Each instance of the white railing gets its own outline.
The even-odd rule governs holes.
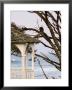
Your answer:
[[[13,68],[15,69],[11,69],[11,79],[34,79],[34,71],[30,69],[21,69],[17,68],[19,69],[15,68],[17,69]]]

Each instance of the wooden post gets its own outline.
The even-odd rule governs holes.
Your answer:
[[[34,45],[32,45],[32,66],[33,76],[32,76],[34,79],[34,55],[35,57],[34,50]]]
[[[28,69],[28,53],[26,51],[26,69]]]
[[[32,70],[34,70],[34,44],[32,47]]]
[[[22,64],[22,68],[25,69],[26,65],[26,54],[25,53],[26,49],[26,45],[18,44],[15,45],[19,48],[19,49],[21,53],[22,58],[21,62]]]
[[[25,72],[26,68],[26,53],[25,55],[26,47],[28,45],[24,44],[26,45],[20,44],[16,44],[16,45],[19,49],[21,53],[22,58],[21,63],[22,67],[21,65],[22,70],[22,74],[23,78],[26,78],[26,70]],[[24,75],[23,76],[23,74],[24,74]]]

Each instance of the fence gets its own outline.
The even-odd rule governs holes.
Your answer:
[[[21,69],[17,68],[19,69],[15,68],[17,69],[13,68],[15,69],[11,69],[11,79],[34,79],[34,71],[31,69]]]

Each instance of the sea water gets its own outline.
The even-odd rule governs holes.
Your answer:
[[[48,78],[52,78],[55,79],[53,78],[57,79],[61,78],[61,72],[58,70],[52,65],[48,63],[40,58],[38,58],[40,62],[40,64],[41,64],[43,69],[45,73]],[[35,61],[34,65],[35,75],[35,79],[45,79],[45,77],[41,68],[39,64],[38,65],[38,61]],[[10,58],[14,60],[11,60],[11,68],[20,68],[21,66],[21,57],[10,56],[12,57]],[[28,68],[31,68],[31,61],[29,61],[28,64]]]

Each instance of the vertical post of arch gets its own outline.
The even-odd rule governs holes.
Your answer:
[[[32,72],[33,70],[32,78],[34,78],[34,55],[35,57],[34,48],[34,43],[32,46]]]
[[[28,45],[24,44],[16,44],[17,48],[18,47],[21,52],[22,60],[21,61],[22,69],[25,69],[26,67],[26,53],[25,55],[26,47]]]
[[[28,69],[28,53],[26,51],[26,69]]]
[[[32,70],[34,70],[34,43],[32,46]]]
[[[26,80],[26,52],[25,54],[26,50],[27,44],[16,44],[17,48],[18,47],[21,52],[22,59],[21,62],[21,71],[22,69],[21,76],[22,74],[21,78],[25,78]]]

